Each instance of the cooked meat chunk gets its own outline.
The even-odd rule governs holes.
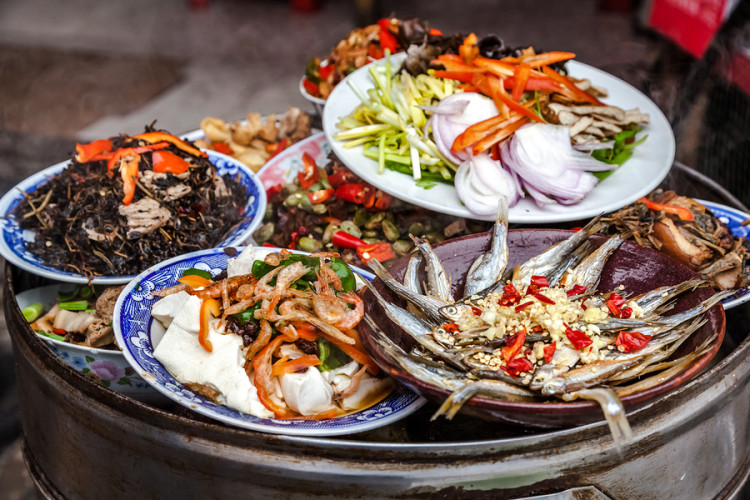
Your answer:
[[[170,212],[165,208],[160,206],[159,202],[151,198],[143,198],[137,202],[129,205],[119,205],[119,213],[123,216],[127,218],[127,225],[129,229],[127,235],[127,239],[134,239],[146,234],[151,233],[167,223],[170,219]]]
[[[124,285],[117,287],[110,287],[104,290],[97,299],[95,307],[97,316],[108,321],[111,320],[116,302],[119,295],[124,288]]]

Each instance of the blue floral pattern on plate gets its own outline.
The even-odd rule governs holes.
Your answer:
[[[728,226],[733,236],[740,238],[745,238],[745,241],[750,240],[750,227],[742,225],[742,222],[750,218],[750,214],[745,213],[737,209],[710,201],[702,200],[695,200],[708,208],[719,219]],[[742,288],[732,296],[724,300],[722,303],[725,310],[735,307],[750,300],[750,289],[746,288]]]
[[[324,420],[292,420],[266,419],[243,413],[215,403],[192,392],[177,381],[153,356],[153,346],[151,340],[151,329],[154,321],[149,313],[156,298],[150,298],[150,291],[175,285],[184,270],[199,266],[215,275],[226,268],[229,257],[223,249],[217,248],[191,253],[168,260],[145,271],[128,284],[120,296],[115,307],[113,325],[117,342],[129,364],[152,386],[174,401],[194,411],[227,424],[252,430],[270,433],[307,436],[328,436],[362,432],[389,424],[407,416],[423,405],[425,400],[409,390],[400,387],[394,390],[387,398],[367,409],[337,418]],[[372,280],[372,276],[368,271],[358,270],[365,277]]]
[[[34,232],[20,229],[15,217],[12,213],[22,201],[25,193],[33,192],[49,179],[60,173],[70,163],[66,161],[52,166],[26,179],[5,194],[0,201],[0,255],[13,264],[33,274],[39,275],[53,280],[74,283],[88,283],[88,278],[82,275],[55,268],[44,264],[35,256],[26,250],[25,242],[34,240]],[[265,190],[257,176],[251,169],[235,159],[214,151],[206,151],[210,160],[216,167],[220,175],[229,175],[234,177],[245,187],[248,197],[244,212],[245,219],[217,246],[221,247],[246,244],[255,230],[261,224],[266,205]],[[134,276],[96,277],[92,279],[93,284],[111,285],[128,283]]]

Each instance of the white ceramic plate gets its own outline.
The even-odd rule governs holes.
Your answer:
[[[647,140],[636,148],[634,154],[626,163],[593,189],[580,204],[567,206],[555,204],[539,208],[528,196],[510,209],[509,220],[513,223],[550,223],[579,220],[618,209],[651,192],[664,178],[672,166],[675,150],[675,140],[669,123],[657,106],[637,89],[607,73],[582,63],[571,61],[567,67],[572,77],[590,79],[593,84],[606,89],[610,95],[604,101],[625,109],[636,108],[650,116],[651,124],[644,127],[642,134],[648,134]],[[337,85],[327,100],[323,115],[323,128],[334,152],[349,168],[365,181],[398,198],[431,210],[466,218],[478,218],[461,203],[453,186],[439,184],[428,190],[419,187],[405,174],[387,170],[382,174],[378,174],[377,162],[363,156],[363,146],[346,149],[331,137],[338,132],[336,125],[340,118],[351,113],[361,102],[346,81],[349,80],[364,92],[374,86],[366,65],[348,76],[342,84]],[[403,53],[391,57],[392,67],[397,68],[403,59]],[[371,64],[384,64],[383,59]]]
[[[221,249],[210,249],[181,256],[166,261],[147,270],[138,276],[123,290],[116,304],[113,319],[113,326],[117,342],[121,347],[124,357],[136,372],[157,390],[174,401],[189,409],[226,424],[262,432],[302,436],[327,436],[357,433],[387,425],[411,414],[424,404],[425,400],[409,390],[398,387],[382,401],[364,410],[337,418],[322,420],[285,420],[261,418],[220,405],[198,395],[181,384],[153,357],[154,346],[160,329],[149,313],[156,298],[151,297],[151,291],[175,285],[185,269],[198,268],[211,272],[214,276],[226,268],[229,256]],[[360,270],[368,279],[372,279],[372,274]],[[259,251],[269,251],[267,247],[255,247]]]
[[[89,279],[83,275],[48,266],[25,248],[25,241],[33,241],[34,231],[21,230],[12,212],[22,201],[25,193],[33,192],[50,178],[60,173],[70,163],[66,161],[47,168],[29,177],[7,192],[0,200],[0,255],[16,266],[31,273],[57,281],[72,283],[88,283]],[[244,245],[261,223],[266,205],[265,189],[263,189],[255,173],[239,161],[215,151],[206,151],[210,160],[216,167],[219,174],[236,176],[246,189],[248,200],[244,209],[245,221],[237,226],[218,246]],[[91,283],[105,285],[124,284],[131,280],[135,275],[125,276],[103,276],[91,278]]]
[[[712,211],[714,215],[727,225],[734,236],[740,238],[745,238],[746,241],[750,240],[750,226],[742,226],[742,222],[750,218],[750,214],[741,211],[715,202],[697,199],[697,201],[705,206]],[[746,288],[738,289],[736,294],[722,301],[725,311],[742,304],[750,300],[750,289]]]

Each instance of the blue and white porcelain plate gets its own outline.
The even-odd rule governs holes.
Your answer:
[[[228,256],[223,249],[218,248],[191,253],[168,260],[145,271],[128,284],[119,297],[114,310],[113,323],[116,339],[127,361],[136,372],[156,389],[174,401],[191,410],[229,425],[267,433],[303,436],[327,436],[348,434],[366,431],[392,423],[411,414],[425,403],[424,399],[412,392],[399,386],[385,399],[367,409],[337,418],[322,420],[286,420],[261,418],[226,407],[198,395],[181,384],[153,357],[155,329],[150,309],[157,299],[151,297],[152,291],[175,285],[185,269],[194,268],[202,269],[216,276],[227,267]],[[373,277],[370,273],[357,269],[359,273],[369,279]],[[257,247],[258,251],[268,251],[267,247]]]
[[[52,166],[29,177],[7,192],[0,200],[0,255],[16,266],[31,273],[57,281],[73,283],[88,283],[89,279],[83,275],[45,265],[37,256],[26,250],[25,242],[34,240],[34,232],[21,229],[13,212],[23,200],[26,193],[32,193],[41,185],[64,170],[70,162],[66,161]],[[217,246],[222,247],[244,245],[251,237],[253,232],[261,225],[266,206],[266,197],[265,190],[255,173],[248,167],[233,158],[214,151],[206,150],[209,159],[217,168],[219,175],[232,175],[245,187],[248,198],[244,211],[244,220],[222,241]],[[105,285],[125,284],[132,279],[134,275],[126,276],[101,276],[92,278],[90,283]]]
[[[697,199],[695,200],[707,207],[719,219],[728,226],[733,236],[750,241],[750,226],[746,226],[742,224],[745,220],[750,219],[750,215],[737,209],[713,202]],[[746,288],[741,288],[733,295],[722,302],[724,309],[727,310],[742,304],[750,300],[750,289]]]

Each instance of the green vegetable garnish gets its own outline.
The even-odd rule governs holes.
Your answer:
[[[38,334],[54,339],[60,341],[65,341],[65,337],[56,334],[44,331],[39,331]]]
[[[345,365],[351,361],[351,358],[347,355],[339,348],[328,340],[321,337],[317,342],[319,353],[319,357],[321,364],[317,366],[320,371],[330,371]]]
[[[245,325],[249,321],[254,321],[254,312],[259,309],[262,303],[259,302],[239,313],[233,314],[231,316],[235,317],[241,325]]]
[[[81,287],[77,285],[74,289],[70,290],[60,290],[58,293],[58,301],[68,301],[72,300],[78,296]]]
[[[35,303],[26,307],[21,311],[26,321],[30,323],[34,321],[40,316],[43,311],[44,307],[42,303]]]
[[[293,262],[301,262],[310,269],[305,275],[295,282],[295,287],[305,289],[310,287],[317,278],[316,271],[320,266],[319,258],[300,254],[291,254],[280,264],[286,266]],[[334,257],[330,259],[329,265],[340,279],[344,291],[356,290],[356,279],[353,273],[347,264],[338,258]],[[257,278],[261,278],[276,267],[260,260],[256,260],[253,264],[252,269],[252,274]],[[269,282],[269,285],[274,286],[275,278]]]
[[[88,302],[85,300],[80,300],[76,301],[71,301],[61,302],[58,304],[60,309],[72,311],[85,311],[88,307]]]
[[[636,127],[630,130],[626,130],[619,133],[614,137],[614,146],[609,149],[594,150],[591,156],[598,160],[608,164],[622,166],[632,155],[635,148],[646,140],[648,136],[646,135],[638,140],[634,140],[637,133],[641,131],[642,127]],[[601,180],[612,174],[614,170],[602,172],[593,172],[595,176]]]

